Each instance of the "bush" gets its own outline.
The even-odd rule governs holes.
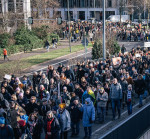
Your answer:
[[[7,48],[9,56],[11,54],[20,53],[18,52],[23,52],[24,50],[24,46],[22,45],[12,45]]]
[[[58,41],[56,42],[59,42],[59,35],[55,34],[50,34],[50,41],[49,39],[50,43],[52,42],[52,38],[54,38]]]
[[[40,39],[44,40],[45,41],[46,40],[48,36],[48,32],[47,32],[49,27],[47,26],[43,26],[39,28],[33,28],[32,31],[34,34],[35,35]]]
[[[24,51],[32,51],[32,49],[39,48],[43,47],[44,46],[43,41],[38,38],[33,32],[24,28],[17,30],[15,34],[16,44],[17,45],[23,45],[24,47]]]
[[[8,47],[10,37],[12,37],[7,33],[2,33],[4,34],[0,34],[0,48],[4,48]]]

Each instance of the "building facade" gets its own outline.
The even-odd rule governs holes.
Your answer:
[[[1,24],[0,24],[3,28],[7,28],[4,30],[7,30],[9,32],[10,29],[15,29],[13,30],[17,29],[18,24],[23,23],[30,29],[31,27],[28,23],[28,17],[31,17],[31,5],[30,0],[0,0],[0,20]]]
[[[70,16],[71,20],[79,20],[77,19],[83,20],[87,20],[91,18],[95,18],[99,21],[102,20],[103,2],[103,0],[69,0],[69,8]],[[53,12],[57,11],[57,15],[62,17],[63,20],[67,20],[68,18],[68,13],[67,15],[68,9],[68,0],[60,0],[60,8],[54,8],[56,7],[50,8],[50,17],[52,17],[54,13]],[[110,15],[114,15],[119,14],[119,4],[118,0],[105,0],[106,2],[106,18],[110,16]]]

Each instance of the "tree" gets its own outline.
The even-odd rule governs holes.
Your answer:
[[[94,43],[92,50],[92,59],[97,59],[102,58],[103,54],[103,50],[102,41],[100,40],[96,40]]]

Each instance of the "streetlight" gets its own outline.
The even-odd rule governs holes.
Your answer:
[[[105,40],[105,0],[103,0],[103,60],[107,59],[106,58],[106,53]]]
[[[70,19],[69,6],[69,0],[67,0],[68,6],[68,16],[69,28],[69,42],[70,54],[71,52],[71,47],[70,34]]]

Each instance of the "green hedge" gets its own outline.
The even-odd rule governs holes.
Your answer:
[[[7,33],[2,33],[4,34],[0,34],[0,48],[6,48],[8,46],[10,37],[12,37]]]

